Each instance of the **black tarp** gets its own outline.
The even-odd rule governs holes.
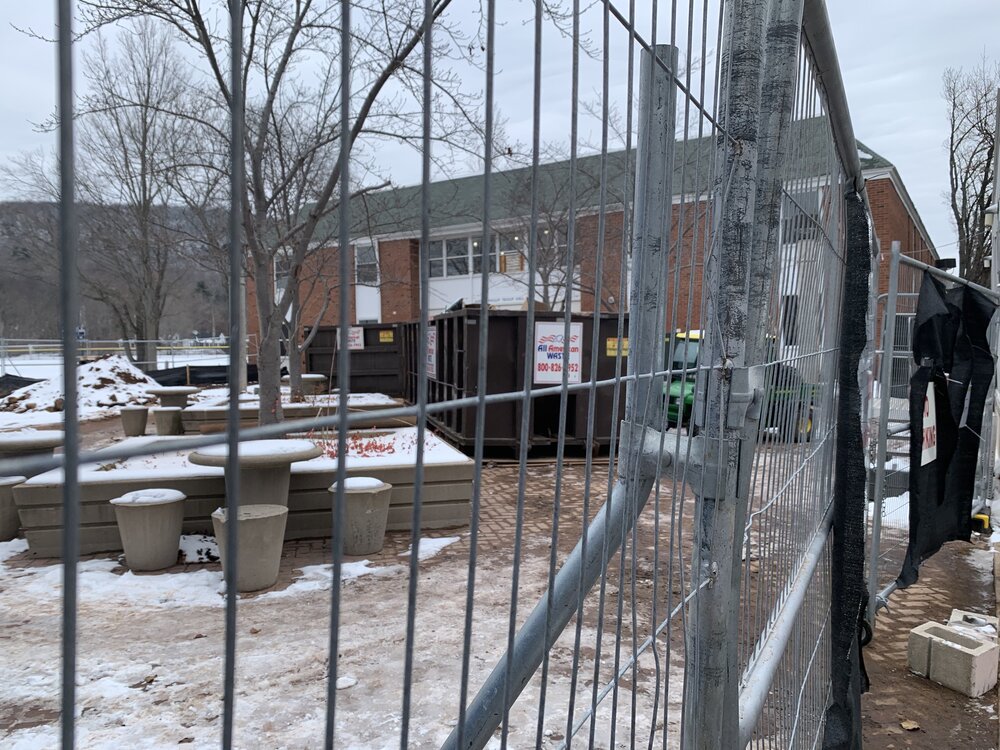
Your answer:
[[[0,377],[0,397],[5,397],[14,391],[35,383],[42,382],[38,379],[26,378],[14,375],[7,374]]]
[[[941,281],[925,271],[918,300],[913,337],[913,354],[917,369],[910,381],[910,460],[909,545],[897,585],[902,589],[918,580],[918,566],[950,540],[969,540],[972,528],[971,514],[984,409],[996,362],[987,337],[987,329],[997,306],[978,290],[963,285],[950,289]],[[924,419],[933,412],[933,423]]]
[[[215,385],[222,385],[228,383],[228,366],[224,365],[211,366],[207,365],[193,365],[147,371],[147,374],[155,380],[162,386],[177,386],[190,385],[194,386]],[[258,377],[256,364],[247,365],[247,382],[256,382]]]

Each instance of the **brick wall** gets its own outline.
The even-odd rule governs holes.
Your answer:
[[[868,180],[866,185],[875,233],[879,240],[881,253],[879,260],[879,275],[878,286],[880,294],[888,291],[889,262],[892,241],[901,242],[901,253],[928,264],[933,264],[934,257],[909,214],[904,203],[891,179],[886,177]]]

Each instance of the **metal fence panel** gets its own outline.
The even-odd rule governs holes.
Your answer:
[[[432,232],[437,21],[447,4],[425,0],[412,6],[412,69],[420,79],[419,299],[420,319],[399,327],[403,385],[410,404],[383,414],[416,419],[416,455],[406,600],[399,613],[398,681],[384,686],[380,744],[428,745],[435,710],[419,699],[421,680],[446,683],[453,698],[447,748],[526,746],[817,747],[830,694],[830,552],[847,193],[857,189],[856,149],[836,70],[805,26],[825,23],[822,3],[740,0],[652,3],[648,19],[605,2],[599,6],[600,42],[585,38],[579,1],[561,18],[541,1],[534,3],[530,198],[526,213],[527,301],[519,386],[494,391],[486,355],[445,374],[467,349],[485,353],[491,346],[489,274],[482,274],[476,332],[456,331],[454,315],[428,320]],[[593,261],[596,308],[609,296],[630,300],[613,311],[616,346],[598,363],[608,326],[590,325],[587,372],[572,372],[564,350],[559,378],[537,388],[534,377],[535,331],[541,248],[543,26],[554,18],[572,45],[566,253],[562,261],[563,300],[574,299],[578,265]],[[421,629],[420,619],[437,606],[439,593],[421,584],[420,537],[425,492],[425,438],[435,421],[472,438],[474,469],[462,616],[450,626],[452,653]],[[242,341],[240,305],[244,218],[243,3],[230,3],[229,261],[231,341]],[[238,511],[238,444],[250,440],[335,427],[339,457],[347,455],[349,431],[366,417],[341,408],[336,415],[241,430],[238,377],[230,379],[227,432],[157,446],[156,451],[226,443],[229,513]],[[344,460],[330,504],[332,569],[325,706],[325,747],[334,747],[346,721],[336,696],[343,614],[353,592],[343,587]],[[351,17],[363,11],[343,0],[337,19],[340,45],[337,172],[339,248],[351,245],[352,56],[358,44]],[[78,296],[74,279],[72,117],[61,118],[64,382],[76,383]],[[237,524],[228,525],[221,738],[223,748],[254,743],[240,735],[237,668]],[[484,3],[483,202],[477,232],[486,248],[494,231],[494,45],[504,6]],[[63,747],[75,746],[76,533],[64,535]],[[597,188],[585,194],[580,152],[581,67],[586,54],[601,64],[601,102]],[[69,531],[79,528],[77,465],[95,456],[81,453],[72,384],[66,391],[66,453],[60,458],[0,463],[1,471],[66,466],[63,518]],[[486,456],[491,409],[516,404],[517,464],[502,487]],[[483,515],[499,496],[507,503],[504,534],[511,552],[483,562]],[[622,168],[612,185],[612,59],[625,82]],[[529,459],[533,413],[546,398],[555,455],[542,470]],[[60,0],[60,112],[71,112],[70,1]],[[344,346],[334,360],[342,399],[351,391],[351,352]],[[480,596],[483,585],[510,579],[509,597],[500,608]],[[351,315],[348,294],[339,295],[340,341],[347,341]],[[426,357],[429,331],[437,331],[441,370]],[[583,212],[597,216],[595,243],[583,238]],[[145,455],[148,446],[107,451],[101,458]],[[338,278],[351,278],[350,253],[340,252]],[[572,315],[559,317],[564,344],[574,336]],[[230,372],[243,368],[239,347],[230,348]],[[611,191],[627,196],[619,207]]]

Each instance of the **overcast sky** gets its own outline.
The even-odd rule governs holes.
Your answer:
[[[955,235],[943,196],[947,187],[946,114],[940,94],[941,72],[947,67],[973,66],[985,51],[1000,56],[1000,4],[995,0],[953,0],[947,3],[906,0],[834,0],[828,4],[857,137],[896,165],[941,255],[955,255]],[[35,132],[31,123],[42,121],[54,109],[55,51],[50,45],[19,33],[14,27],[31,27],[44,34],[52,34],[54,2],[3,2],[6,24],[0,30],[0,159],[7,160],[21,150],[52,147],[52,137]],[[497,3],[504,25],[497,30],[497,99],[512,138],[526,142],[530,137],[531,29],[525,22],[530,14],[530,3]],[[565,140],[568,124],[568,54],[551,32],[545,46],[545,113],[543,139],[552,141]],[[595,101],[600,87],[599,67],[584,62],[580,97]],[[403,184],[419,178],[416,159],[399,160],[392,166],[392,179]],[[618,54],[612,67],[616,97],[624,91],[623,54]],[[585,121],[581,124],[581,141],[597,143],[600,129]],[[599,18],[592,11],[583,26],[597,30]],[[638,25],[648,39],[648,20]],[[481,4],[469,1],[471,9]]]

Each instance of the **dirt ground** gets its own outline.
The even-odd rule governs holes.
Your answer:
[[[998,736],[997,693],[995,689],[978,699],[971,699],[909,672],[907,665],[907,640],[910,629],[927,621],[946,621],[953,607],[988,614],[996,613],[992,556],[984,540],[972,545],[953,541],[922,565],[918,584],[891,595],[888,612],[880,610],[872,642],[864,653],[872,690],[863,697],[862,709],[865,747],[874,750],[908,748],[923,750],[945,750],[953,748],[984,750],[996,748]],[[920,728],[908,731],[901,727],[902,721],[915,721]]]

